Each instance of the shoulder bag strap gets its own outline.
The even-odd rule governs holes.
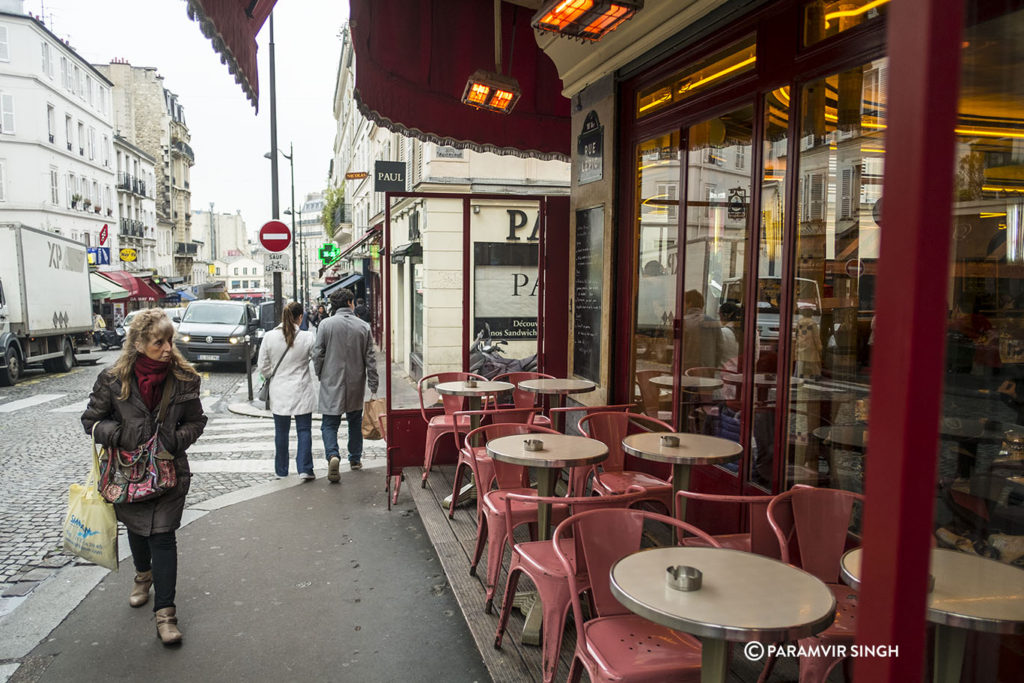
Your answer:
[[[173,370],[168,372],[164,383],[162,397],[159,406],[158,414],[157,418],[158,428],[164,421],[175,381],[174,379]]]
[[[287,345],[285,351],[279,360],[275,365],[274,369],[271,375],[267,379],[272,378],[276,373],[280,365],[288,351],[291,347]]]

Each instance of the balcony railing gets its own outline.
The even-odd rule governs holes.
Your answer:
[[[172,150],[187,158],[194,163],[194,154],[191,148],[187,143],[180,141],[175,141],[172,146]]]
[[[195,256],[197,253],[198,245],[194,243],[175,242],[175,256]]]
[[[125,173],[119,173],[118,178],[117,189],[127,191],[147,198],[147,193],[146,182],[138,177]]]
[[[142,238],[147,237],[147,229],[144,222],[126,218],[121,218],[119,224],[119,232],[120,236]]]

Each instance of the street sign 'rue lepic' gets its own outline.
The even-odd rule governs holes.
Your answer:
[[[271,252],[280,252],[288,248],[291,242],[291,233],[289,229],[283,222],[272,220],[264,224],[259,231],[259,239],[262,246]]]

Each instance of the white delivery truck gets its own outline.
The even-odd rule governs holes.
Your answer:
[[[92,328],[92,317],[88,259],[85,245],[53,233],[14,223],[0,223],[0,385],[15,385],[27,365],[41,363],[48,372],[68,372],[75,364],[75,336],[88,333]]]

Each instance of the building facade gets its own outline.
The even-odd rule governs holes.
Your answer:
[[[155,171],[156,159],[121,136],[114,134],[117,179],[116,183],[118,214],[119,218],[117,234],[121,247],[130,251],[111,256],[125,270],[133,272],[144,271],[148,273],[171,273],[173,265],[171,255],[171,235],[169,231],[158,232],[156,217],[155,186]]]
[[[226,292],[229,298],[260,301],[271,295],[265,284],[265,271],[264,264],[255,258],[244,256],[212,260],[213,272],[210,276],[209,283],[222,283],[222,291]]]
[[[111,93],[112,83],[45,27],[42,22],[21,12],[21,2],[0,3],[0,220],[49,230],[85,243],[93,263],[104,270],[111,269],[111,254],[116,254],[119,245],[117,231],[119,214],[116,202]]]
[[[167,274],[191,281],[193,277],[193,262],[199,250],[191,235],[191,203],[190,170],[194,163],[194,154],[189,144],[190,138],[183,107],[174,93],[164,87],[163,79],[154,67],[135,67],[124,61],[114,61],[109,64],[94,66],[115,85],[113,101],[114,124],[118,134],[157,160],[155,167],[155,191],[157,231],[169,231],[171,236],[173,271]]]

